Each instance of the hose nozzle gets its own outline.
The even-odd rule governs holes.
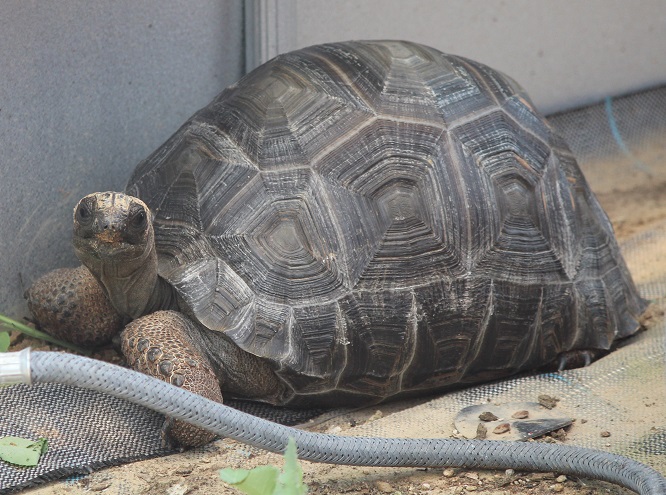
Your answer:
[[[0,386],[17,384],[22,383],[27,384],[31,384],[30,362],[30,347],[17,352],[12,352],[0,353]]]

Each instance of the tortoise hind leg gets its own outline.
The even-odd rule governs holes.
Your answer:
[[[136,370],[183,388],[217,402],[223,401],[220,385],[211,364],[200,347],[191,337],[199,334],[195,324],[183,314],[175,311],[159,311],[135,320],[127,325],[121,336],[122,351],[131,367]],[[168,419],[163,432],[164,440],[174,440],[178,445],[190,447],[203,445],[214,439],[214,434],[179,420]]]

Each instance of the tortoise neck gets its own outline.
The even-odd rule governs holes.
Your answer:
[[[123,316],[134,319],[161,309],[177,309],[177,300],[175,292],[169,283],[158,275],[158,266],[157,255],[153,235],[150,235],[145,251],[139,256],[129,259],[122,257],[94,258],[82,259],[84,263],[101,284],[115,310]]]

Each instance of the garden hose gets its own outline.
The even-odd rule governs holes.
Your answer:
[[[213,432],[272,452],[283,453],[290,437],[294,438],[300,459],[317,462],[361,466],[408,467],[453,467],[487,469],[509,469],[527,471],[555,472],[606,481],[631,489],[642,495],[666,495],[666,479],[655,470],[637,461],[610,453],[578,447],[534,442],[511,442],[484,440],[348,437],[314,433],[279,425],[236,410],[138,372],[100,361],[64,353],[46,352],[24,352],[0,354],[0,383],[57,383],[90,389],[130,401]]]

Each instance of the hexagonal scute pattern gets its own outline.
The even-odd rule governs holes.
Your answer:
[[[282,403],[319,404],[358,403],[449,388],[500,377],[553,362],[563,353],[585,349],[608,350],[616,338],[634,333],[645,304],[638,295],[618,249],[610,225],[567,148],[534,109],[525,93],[513,80],[481,64],[406,42],[352,42],[317,46],[283,55],[256,69],[192,117],[170,140],[137,167],[127,191],[142,198],[154,211],[161,275],[177,289],[185,310],[208,329],[224,333],[246,351],[267,359],[287,386]]]

